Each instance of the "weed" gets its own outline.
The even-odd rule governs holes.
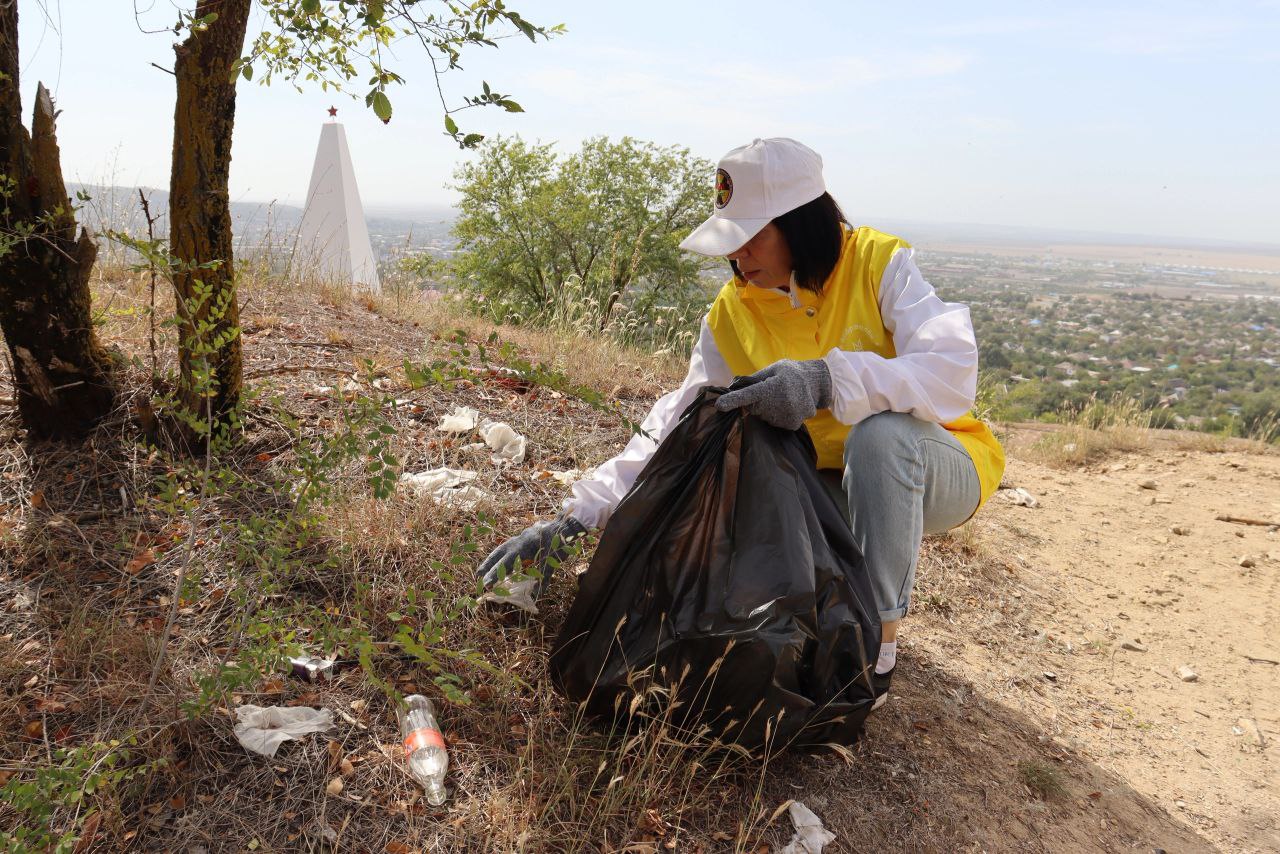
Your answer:
[[[1052,764],[1039,760],[1025,760],[1018,763],[1017,768],[1019,780],[1034,794],[1044,800],[1062,795],[1066,792],[1062,772]]]
[[[5,850],[19,854],[53,851],[59,853],[88,849],[101,819],[99,804],[113,796],[127,782],[164,764],[164,759],[141,763],[130,748],[138,743],[135,737],[54,751],[50,763],[11,776],[0,790],[0,797],[21,817],[12,830],[0,830],[0,840]]]

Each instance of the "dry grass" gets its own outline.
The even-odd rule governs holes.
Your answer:
[[[677,382],[684,365],[610,345],[527,330],[496,330],[437,301],[368,301],[318,286],[287,290],[272,283],[246,282],[242,314],[247,372],[258,392],[241,445],[220,463],[250,486],[197,506],[188,586],[179,595],[175,630],[162,637],[189,521],[161,513],[155,492],[168,463],[141,445],[130,404],[149,383],[143,370],[126,370],[123,406],[81,449],[29,446],[15,441],[13,416],[5,419],[0,474],[0,726],[15,734],[0,750],[0,771],[26,779],[64,746],[136,735],[132,762],[153,766],[148,774],[91,800],[104,815],[96,833],[103,849],[166,850],[194,846],[222,850],[713,852],[776,849],[791,835],[777,809],[800,795],[836,829],[846,850],[955,850],[981,841],[991,851],[1007,843],[1005,822],[1028,804],[1014,761],[1044,758],[1036,728],[1016,713],[972,701],[974,689],[939,662],[903,655],[893,703],[871,719],[871,739],[853,748],[759,762],[680,732],[660,702],[615,727],[582,718],[547,682],[546,656],[576,589],[571,570],[552,579],[543,614],[534,619],[491,609],[469,611],[426,642],[469,699],[439,708],[451,748],[451,799],[442,809],[429,808],[404,770],[387,687],[442,696],[434,672],[390,641],[403,626],[418,631],[436,610],[473,591],[470,566],[504,536],[556,510],[568,491],[539,471],[590,466],[616,452],[630,435],[617,419],[569,398],[478,381],[412,391],[397,368],[401,360],[441,358],[455,328],[482,342],[495,330],[526,358],[558,366],[575,382],[617,393],[624,414],[641,418],[657,392]],[[344,396],[313,392],[320,385],[372,392],[354,365],[366,357],[384,366],[384,392],[405,401],[386,415],[397,430],[392,448],[410,471],[443,465],[477,470],[492,499],[470,512],[400,496],[371,501],[357,466],[335,473],[336,497],[317,522],[322,535],[272,588],[271,601],[295,620],[273,628],[309,649],[324,648],[326,626],[358,627],[378,644],[369,668],[348,663],[331,683],[312,685],[266,671],[200,718],[187,719],[180,704],[200,692],[196,680],[238,649],[233,627],[246,604],[259,605],[257,583],[217,532],[267,516],[290,497],[277,476],[298,459],[297,439],[280,421],[281,410],[297,419],[306,438],[333,431]],[[913,624],[947,626],[1000,600],[1012,570],[984,551],[981,519],[950,535],[928,539],[921,559]],[[231,735],[236,704],[325,706],[336,713],[334,732],[286,744],[272,761],[248,754]],[[463,402],[506,420],[531,439],[526,463],[502,468],[433,428],[439,418]],[[145,279],[98,282],[105,337],[131,355],[146,355],[148,317],[130,309],[149,298]],[[140,702],[162,649],[164,663],[151,703]],[[55,825],[73,827],[75,813],[60,807]],[[0,828],[11,827],[17,814],[0,805]],[[148,548],[155,562],[136,560]]]
[[[1134,399],[1120,398],[1108,401],[1095,399],[1078,409],[1064,411],[1059,418],[1060,427],[1043,436],[1031,447],[1029,456],[1039,463],[1060,467],[1076,467],[1094,462],[1116,453],[1123,453],[1146,449],[1151,443],[1151,417]]]

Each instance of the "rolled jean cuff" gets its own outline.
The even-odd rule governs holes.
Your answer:
[[[906,606],[890,610],[879,612],[879,617],[881,624],[898,621],[904,618],[908,612]]]

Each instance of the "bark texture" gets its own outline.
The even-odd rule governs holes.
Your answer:
[[[228,186],[235,110],[235,83],[230,70],[242,52],[251,0],[199,0],[195,12],[197,19],[216,12],[217,18],[204,30],[193,33],[175,48],[176,98],[170,194],[170,250],[177,264],[172,276],[180,304],[196,298],[200,282],[209,289],[209,296],[190,317],[180,310],[180,371],[183,381],[183,406],[189,413],[198,413],[202,422],[211,413],[215,432],[227,424],[238,403],[242,386],[242,356],[235,282]],[[205,361],[210,372],[209,397],[203,396],[197,377]],[[212,347],[212,353],[200,352],[203,347]]]
[[[98,248],[84,229],[79,233],[63,180],[55,131],[56,111],[44,85],[38,86],[31,133],[22,125],[19,73],[17,2],[0,0],[0,326],[9,349],[19,412],[24,425],[32,437],[72,440],[85,436],[112,408],[115,398],[110,358],[97,339],[91,322],[91,300],[88,281]]]

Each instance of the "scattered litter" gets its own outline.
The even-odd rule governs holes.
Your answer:
[[[398,708],[397,713],[402,742],[411,775],[424,789],[428,803],[437,807],[445,802],[447,794],[444,782],[449,762],[446,746],[431,701],[424,696],[415,694],[404,698],[404,708]]]
[[[1038,507],[1039,501],[1028,491],[1024,488],[1020,487],[1001,489],[999,491],[1000,496],[1012,504],[1032,508]]]
[[[1178,675],[1181,681],[1186,682],[1194,682],[1198,680],[1198,674],[1190,667],[1186,665],[1178,666]]]
[[[480,596],[477,601],[514,605],[536,616],[539,612],[534,601],[534,595],[537,590],[539,579],[532,577],[511,582],[503,581]],[[507,593],[499,593],[503,589]]]
[[[490,497],[489,493],[471,484],[478,476],[476,472],[446,468],[438,468],[416,473],[403,473],[399,480],[400,485],[419,497],[429,497],[442,504],[468,510],[472,509],[481,501]]]
[[[336,662],[332,659],[310,656],[290,657],[291,671],[294,676],[308,682],[328,681],[332,680]]]
[[[781,850],[781,854],[821,854],[824,846],[836,839],[835,834],[825,829],[822,820],[800,801],[791,802],[788,811],[796,831],[789,843]]]
[[[594,469],[580,470],[575,468],[563,471],[542,470],[533,475],[533,479],[541,481],[552,479],[565,486],[570,486],[579,481],[591,477],[594,473]]]
[[[457,406],[451,415],[445,416],[441,421],[437,429],[443,432],[468,433],[475,429],[479,419],[479,412],[471,407]]]
[[[482,437],[489,447],[494,451],[493,458],[495,462],[509,461],[515,463],[520,463],[524,460],[527,442],[525,438],[504,422],[496,422],[481,426],[480,431]]]
[[[281,743],[287,740],[299,739],[313,732],[325,732],[333,728],[332,714],[330,710],[305,707],[261,707],[254,705],[242,705],[236,709],[237,722],[232,730],[237,739],[246,749],[267,757],[274,757]]]

